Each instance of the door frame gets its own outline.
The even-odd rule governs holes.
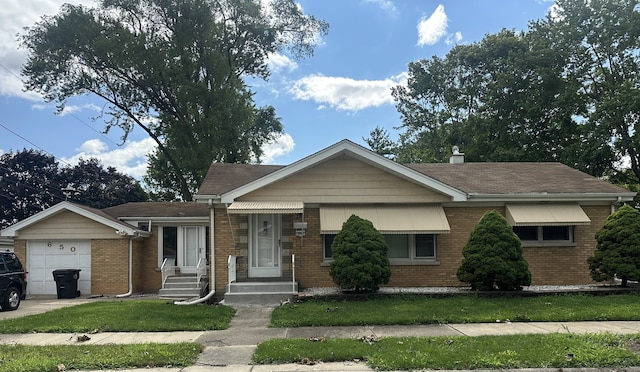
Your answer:
[[[281,235],[281,214],[253,214],[249,216],[248,233],[249,237],[248,258],[248,278],[267,278],[281,277],[282,273]],[[260,266],[255,250],[258,248],[258,242],[260,226],[257,226],[260,216],[270,216],[272,220],[272,226],[273,236],[271,236],[271,247],[272,265]]]
[[[175,224],[169,224],[165,225],[162,225],[158,235],[158,253],[159,265],[162,266],[163,252],[164,247],[163,238],[163,229],[168,228],[176,228],[176,247],[175,260],[174,264],[176,268],[179,268],[181,273],[192,274],[197,273],[197,263],[201,257],[205,259],[207,246],[206,226],[202,225],[195,225],[191,224],[187,225]],[[195,243],[195,254],[193,265],[187,265],[185,262],[188,253],[185,248],[187,244],[185,231],[187,231],[194,228],[197,233]]]

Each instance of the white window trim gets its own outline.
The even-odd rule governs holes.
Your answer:
[[[192,225],[170,224],[157,226],[158,236],[157,244],[158,248],[157,253],[157,258],[158,268],[162,267],[163,261],[163,231],[164,227],[177,227],[177,242],[178,246],[184,246],[185,242],[184,237],[184,228],[198,228],[198,238],[203,247],[202,249],[206,250],[206,226],[200,225]],[[174,264],[178,267],[177,256]],[[179,252],[181,248],[177,248]],[[206,251],[204,254],[206,255]]]

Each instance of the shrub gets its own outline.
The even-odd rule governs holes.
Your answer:
[[[634,208],[625,205],[609,216],[602,227],[596,234],[596,249],[593,256],[589,257],[587,261],[589,266],[591,277],[597,282],[611,280],[616,276],[621,279],[621,286],[626,286],[628,280],[640,280],[640,212]]]
[[[531,274],[528,268],[528,264],[524,258],[521,243],[519,239],[503,216],[493,209],[485,213],[476,226],[463,250],[464,259],[457,272],[458,279],[469,284],[473,290],[520,290],[531,283]]]
[[[333,260],[330,265],[330,274],[335,284],[344,290],[351,290],[360,291],[364,290],[375,291],[379,289],[379,285],[388,283],[391,275],[390,264],[387,256],[388,246],[382,234],[375,228],[371,222],[353,214],[343,225],[341,230],[335,237],[331,247],[333,255]]]

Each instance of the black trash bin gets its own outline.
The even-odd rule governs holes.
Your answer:
[[[75,298],[81,295],[79,290],[78,292],[78,281],[80,269],[59,269],[53,271],[53,276],[56,283],[57,291],[57,295],[58,299],[69,298]]]

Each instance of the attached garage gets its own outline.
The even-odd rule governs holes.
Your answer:
[[[57,291],[56,283],[52,274],[54,270],[63,269],[81,269],[78,282],[78,290],[83,294],[91,294],[91,244],[89,240],[59,240],[57,241],[27,241],[27,248],[28,294],[37,295],[55,295]]]
[[[9,227],[1,232],[3,236],[11,237],[16,248],[15,252],[19,256],[28,272],[27,279],[27,295],[56,295],[58,291],[56,281],[53,275],[53,270],[79,269],[78,288],[82,296],[120,294],[127,292],[132,280],[129,257],[133,255],[132,247],[152,234],[119,220],[99,210],[64,201],[48,209]]]

